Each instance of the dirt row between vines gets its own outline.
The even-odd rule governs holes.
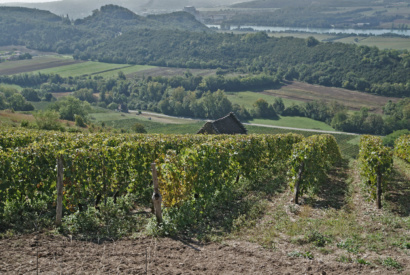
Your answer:
[[[69,274],[209,274],[385,274],[386,270],[377,270],[371,267],[355,264],[346,264],[335,262],[325,262],[319,258],[311,260],[300,258],[291,258],[281,251],[274,251],[265,249],[255,244],[246,242],[230,241],[223,243],[214,243],[207,245],[201,245],[182,240],[166,238],[156,239],[144,238],[132,240],[124,240],[108,242],[91,242],[72,240],[68,237],[41,234],[37,235],[27,235],[17,238],[0,240],[0,274],[37,274]]]

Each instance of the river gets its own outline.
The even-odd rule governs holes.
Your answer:
[[[350,28],[346,29],[336,28],[306,28],[284,27],[257,26],[249,26],[245,25],[239,27],[242,29],[252,29],[256,31],[284,32],[303,32],[308,33],[331,34],[346,34],[369,35],[381,35],[391,33],[406,36],[410,36],[410,30],[403,30],[381,29],[356,29]],[[220,25],[205,25],[210,28],[211,27],[220,29]],[[238,28],[238,26],[231,26],[230,29],[234,30]]]

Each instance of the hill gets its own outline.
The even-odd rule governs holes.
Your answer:
[[[182,10],[184,6],[209,7],[232,4],[238,1],[233,0],[224,0],[220,1],[214,0],[150,0],[139,1],[127,0],[89,0],[85,1],[73,0],[62,0],[60,1],[41,3],[12,3],[0,4],[2,6],[15,6],[45,10],[46,10],[59,15],[68,15],[70,18],[75,19],[83,18],[92,14],[92,11],[100,8],[101,6],[113,4],[122,6],[136,13],[142,14],[166,13]]]
[[[107,5],[98,10],[94,10],[93,14],[83,19],[79,19],[73,22],[67,16],[58,16],[47,11],[17,7],[0,7],[0,45],[24,45],[30,48],[46,51],[54,51],[60,53],[72,53],[76,50],[83,51],[88,47],[105,41],[125,32],[141,28],[150,29],[180,29],[194,31],[210,31],[206,27],[197,21],[192,15],[180,12],[176,14],[157,16],[146,18],[138,15],[125,8],[113,5]]]

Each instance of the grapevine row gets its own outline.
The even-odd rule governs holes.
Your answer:
[[[328,171],[336,163],[342,159],[340,151],[335,138],[331,135],[313,135],[294,145],[291,156],[288,162],[289,171],[288,172],[290,188],[295,189],[294,203],[298,204],[298,197],[309,191],[316,193],[319,191],[320,185],[325,178]]]
[[[22,200],[43,196],[54,196],[56,181],[56,159],[60,157],[64,160],[65,205],[73,210],[85,204],[97,204],[100,200],[110,196],[115,196],[130,192],[139,194],[141,198],[149,197],[151,181],[150,163],[157,160],[159,166],[173,155],[177,158],[188,156],[190,163],[197,165],[191,168],[205,178],[195,184],[203,183],[221,187],[231,175],[250,177],[262,169],[270,169],[280,163],[289,156],[293,144],[300,141],[302,137],[295,135],[259,136],[149,136],[127,135],[112,137],[101,135],[86,135],[63,134],[59,135],[55,133],[47,142],[40,143],[34,142],[24,147],[7,148],[0,152],[0,201],[13,200]],[[213,179],[207,178],[210,174],[217,178],[225,179],[214,183]],[[163,170],[162,178],[166,178],[166,164]],[[207,192],[194,189],[195,193]],[[178,165],[180,169],[184,166]]]
[[[399,137],[395,142],[395,155],[400,158],[410,163],[410,135],[406,135]]]
[[[382,139],[379,137],[366,135],[361,137],[360,142],[359,163],[360,173],[362,180],[366,185],[372,197],[376,199],[377,206],[380,210],[381,206],[381,197],[383,188],[382,184],[382,178],[387,176],[391,171],[392,166],[393,162],[393,156],[392,152],[389,148],[382,146]]]

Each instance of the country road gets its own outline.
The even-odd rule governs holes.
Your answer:
[[[311,132],[315,132],[333,134],[357,135],[360,135],[356,133],[342,132],[334,131],[330,131],[311,129],[297,128],[289,127],[277,126],[261,124],[247,123],[242,123],[245,125],[262,127],[283,129],[292,130]],[[144,111],[140,113],[143,115],[149,115],[155,117],[160,117],[177,119],[195,121],[209,121],[208,119],[204,119],[192,118],[184,117],[172,116],[159,113],[149,112]],[[137,113],[138,111],[133,110],[129,110],[130,113]]]

